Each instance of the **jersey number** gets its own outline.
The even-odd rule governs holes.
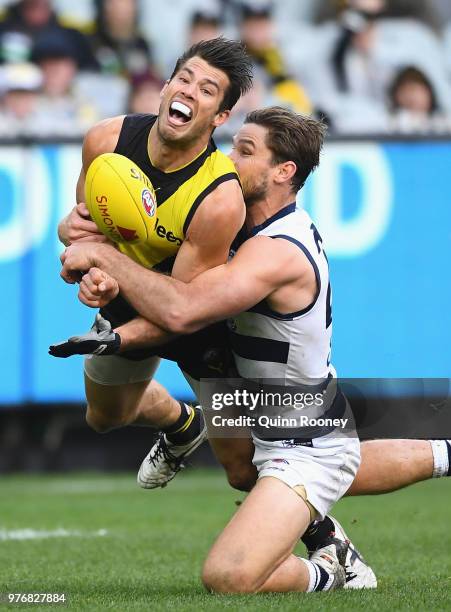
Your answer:
[[[329,281],[327,290],[326,303],[326,329],[331,325],[332,321],[331,293],[330,281]],[[312,222],[310,229],[312,230],[316,246],[319,254],[323,254],[328,264],[328,260],[326,254],[322,248],[322,239],[315,225]]]

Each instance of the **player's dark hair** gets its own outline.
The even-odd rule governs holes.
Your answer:
[[[252,85],[253,74],[252,67],[252,61],[246,51],[244,44],[238,41],[229,40],[221,37],[205,41],[201,41],[193,45],[182,55],[178,59],[173,72],[170,78],[172,79],[188,60],[194,57],[199,57],[213,67],[222,71],[226,74],[229,80],[230,84],[224,95],[219,111],[228,110],[232,109],[240,97],[240,96],[249,91]]]
[[[325,124],[308,116],[297,114],[285,108],[274,106],[250,112],[246,117],[245,122],[259,125],[267,129],[266,145],[272,153],[274,165],[292,160],[296,165],[297,169],[292,179],[293,192],[299,191],[312,171],[319,165],[321,148],[323,144],[326,128]]]

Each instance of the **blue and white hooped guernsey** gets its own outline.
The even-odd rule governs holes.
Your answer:
[[[261,302],[249,310],[229,320],[229,324],[232,346],[238,372],[241,377],[248,379],[278,379],[286,385],[303,383],[310,384],[335,376],[330,360],[332,325],[331,302],[331,293],[328,262],[323,247],[321,237],[308,214],[293,203],[284,208],[260,225],[255,227],[247,238],[259,235],[285,239],[296,245],[305,255],[312,266],[316,276],[317,288],[316,296],[310,305],[302,310],[287,314],[282,314],[272,311],[265,300]]]

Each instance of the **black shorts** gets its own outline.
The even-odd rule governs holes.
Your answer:
[[[153,356],[158,356],[176,362],[182,370],[197,380],[201,378],[218,378],[226,376],[233,362],[233,359],[229,344],[229,338],[227,322],[223,321],[209,326],[192,334],[181,336],[163,345],[121,352],[121,357],[138,361]],[[114,328],[124,324],[139,315],[136,310],[121,296],[119,296],[100,311],[103,317],[109,320]]]

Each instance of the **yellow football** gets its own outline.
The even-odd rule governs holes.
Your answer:
[[[155,228],[157,203],[154,189],[149,179],[134,162],[122,155],[114,153],[106,153],[95,158],[88,168],[85,183],[85,201],[92,219],[102,233],[114,242],[134,244],[146,241]]]

